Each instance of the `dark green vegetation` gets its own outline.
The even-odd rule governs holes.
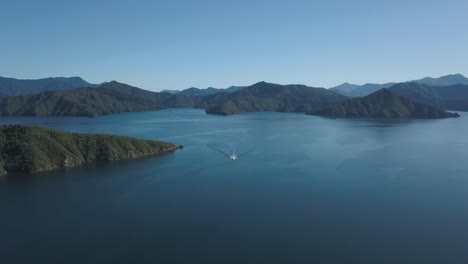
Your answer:
[[[468,111],[468,85],[460,84],[445,86],[431,86],[413,82],[403,83],[397,84],[389,88],[393,92],[405,97],[417,103],[428,104],[443,109],[461,111]]]
[[[345,83],[341,85],[331,88],[330,89],[346,96],[353,97],[360,97],[368,95],[377,91],[384,88],[389,88],[398,83],[391,82],[390,83],[380,84],[375,84],[369,83],[362,85],[357,85],[353,84]],[[468,85],[468,78],[467,78],[460,74],[453,74],[435,78],[427,77],[422,79],[410,81],[411,82],[427,85],[436,86],[450,86],[459,84],[463,84]]]
[[[9,126],[0,126],[0,175],[9,172],[17,172],[32,173],[66,167],[72,167],[91,162],[129,159],[160,154],[176,150],[178,147],[172,144],[163,142],[100,134],[80,134],[70,133],[38,127],[33,127],[14,125]]]
[[[156,110],[166,107],[191,107],[195,104],[191,98],[181,95],[173,95],[166,93],[157,93],[148,91],[113,81],[114,82],[105,83],[97,88],[81,88],[64,91],[55,91],[32,95],[0,98],[0,115],[5,116],[14,116],[18,115],[35,116],[86,116],[91,117],[123,112],[132,112]]]
[[[347,99],[346,97],[329,90],[322,88],[315,88],[302,85],[282,85],[263,82],[258,83],[233,93],[225,95],[226,97],[222,102],[212,107],[206,108],[206,113],[221,115],[229,115],[244,112],[274,111],[279,112],[301,112],[303,113],[316,110],[330,103],[338,102]]]
[[[164,92],[160,93],[148,91],[113,81],[102,85],[97,88],[80,88],[71,90],[48,92],[32,95],[0,98],[0,115],[7,116],[25,115],[30,116],[87,116],[91,117],[116,113],[158,110],[164,108],[197,108],[208,109],[207,113],[226,115],[243,112],[264,111],[299,112],[311,111],[331,102],[336,102],[347,98],[326,89],[309,87],[302,85],[281,85],[262,82],[232,93],[220,92],[205,96],[187,96],[180,93],[173,94]]]
[[[82,87],[97,87],[98,85],[89,83],[79,77],[74,77],[66,78],[62,77],[52,78],[47,78],[32,80],[23,80],[19,79],[9,78],[0,77],[0,95],[7,96],[12,96],[34,94],[43,92],[48,91],[52,91],[67,90]]]
[[[152,92],[113,81],[94,88],[90,87],[59,91],[50,91],[37,94],[5,97],[0,97],[0,116],[85,116],[90,117],[125,112],[152,111],[168,108],[195,108],[206,109],[207,114],[228,115],[246,112],[274,111],[279,112],[296,112],[300,113],[315,112],[328,105],[344,101],[350,98],[336,92],[338,88],[334,89],[315,88],[302,85],[282,85],[262,82],[246,87],[233,87],[226,89],[218,89],[214,88],[202,89],[192,88],[179,92],[172,93],[166,92]],[[431,86],[415,82],[408,82],[397,84],[368,84],[357,87],[351,84],[344,84],[339,87],[352,93],[366,94],[377,88],[393,85],[388,89],[414,102],[433,106],[437,108],[464,111],[468,111],[468,85],[459,84],[448,86]],[[445,83],[463,81],[460,74],[436,79],[430,78],[422,79],[428,82],[441,82]]]
[[[160,108],[153,104],[149,104],[145,101],[140,102],[130,97],[121,95],[116,96],[109,90],[89,88],[80,88],[75,90],[47,92],[35,95],[0,98],[0,115],[7,116],[23,115],[30,116],[87,116],[91,117],[101,115],[123,112],[138,111],[157,110]]]
[[[361,98],[355,98],[339,103],[327,106],[322,109],[309,113],[314,115],[343,118],[413,118],[430,119],[454,117],[458,117],[459,115],[455,113],[451,113],[444,111],[432,106],[422,104],[414,103],[407,99],[392,92],[387,89],[382,89],[372,94]]]

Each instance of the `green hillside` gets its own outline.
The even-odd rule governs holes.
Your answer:
[[[430,119],[454,117],[458,117],[459,115],[455,113],[451,113],[444,111],[432,106],[415,103],[390,91],[387,89],[382,89],[372,94],[361,98],[354,98],[343,102],[330,105],[308,114],[323,116],[345,118],[417,118]]]
[[[101,134],[83,134],[69,133],[45,128],[14,125],[8,126],[0,126],[0,174],[4,174],[7,172],[21,172],[32,173],[66,167],[71,167],[95,161],[121,160],[160,154],[167,152],[171,152],[179,148],[173,144],[149,140],[144,140],[125,137]]]
[[[405,97],[415,102],[434,106],[443,109],[459,111],[468,111],[468,85],[464,84],[460,84],[445,86],[434,86],[422,84],[414,82],[410,82],[397,84],[388,89],[393,92]]]
[[[327,89],[310,87],[303,85],[283,85],[261,82],[230,94],[224,94],[224,100],[220,103],[211,107],[207,108],[206,113],[220,115],[228,115],[245,112],[258,112],[265,111],[288,112],[301,112],[303,113],[315,110],[328,104],[345,100],[348,98]]]

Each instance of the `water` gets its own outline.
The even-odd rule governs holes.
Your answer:
[[[457,119],[400,121],[388,122],[373,120],[336,120],[298,114],[268,113],[244,114],[226,117],[205,115],[203,111],[190,109],[170,110],[157,112],[133,113],[94,118],[1,118],[0,122],[36,125],[76,132],[109,133],[151,139],[158,139],[184,145],[185,149],[164,156],[131,161],[98,164],[37,175],[21,175],[0,177],[0,254],[3,263],[468,263],[468,115]],[[234,162],[212,149],[208,145],[240,153],[256,146],[255,150]]]

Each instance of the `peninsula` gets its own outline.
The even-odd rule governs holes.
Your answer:
[[[172,152],[182,147],[170,143],[148,140],[144,140],[127,137],[102,134],[86,134],[70,133],[46,128],[29,126],[15,125],[9,125],[5,126],[0,126],[0,175],[16,172],[25,173],[34,173],[67,167],[72,167],[96,161],[124,160]]]
[[[456,113],[451,113],[429,105],[415,103],[386,89],[382,89],[372,94],[361,98],[353,98],[340,103],[332,104],[313,112],[309,112],[309,114],[313,115],[342,118],[404,118],[427,119],[434,119],[456,117],[460,116]]]

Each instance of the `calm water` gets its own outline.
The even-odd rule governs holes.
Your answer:
[[[33,176],[0,177],[0,256],[3,263],[414,263],[468,263],[468,114],[458,119],[387,122],[358,120],[336,120],[295,114],[267,113],[245,114],[227,117],[210,116],[199,110],[182,109],[155,112],[124,114],[95,118],[2,118],[0,123],[34,124],[75,132],[108,133],[168,141],[186,146],[182,151],[158,157],[132,161],[98,164]],[[255,146],[256,150],[233,162],[207,145],[241,153]]]

